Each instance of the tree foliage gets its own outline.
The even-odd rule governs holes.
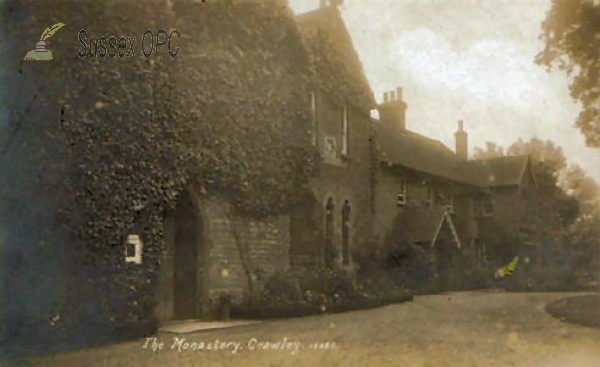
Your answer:
[[[575,197],[578,201],[587,205],[588,206],[592,206],[597,205],[600,194],[600,189],[594,179],[587,175],[581,167],[577,165],[572,165],[565,169],[560,181],[560,184],[567,193]]]
[[[547,140],[542,140],[535,137],[526,142],[520,139],[507,148],[507,155],[511,156],[524,155],[528,155],[536,161],[544,163],[557,173],[566,167],[566,158],[563,153],[562,148],[551,141]]]
[[[487,141],[485,149],[478,147],[474,147],[474,152],[472,156],[473,159],[486,159],[491,158],[500,157],[504,156],[504,151],[502,147],[492,142]]]
[[[536,57],[537,62],[550,68],[556,66],[566,72],[572,79],[570,86],[571,96],[581,103],[583,108],[578,117],[576,124],[584,135],[589,146],[600,147],[600,39],[598,35],[600,31],[600,6],[597,2],[590,0],[553,0],[551,7],[542,25],[541,39],[545,42],[545,47]]]

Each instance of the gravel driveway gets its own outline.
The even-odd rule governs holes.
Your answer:
[[[371,310],[272,322],[230,329],[188,334],[158,334],[155,340],[143,340],[106,347],[52,356],[32,361],[32,366],[90,367],[163,366],[183,367],[202,366],[268,366],[361,366],[452,367],[468,366],[593,367],[600,367],[600,330],[567,324],[553,318],[543,311],[545,303],[574,294],[532,294],[473,292],[441,295],[415,297],[415,301]]]

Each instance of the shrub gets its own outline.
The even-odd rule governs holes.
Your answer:
[[[302,293],[300,290],[297,278],[292,274],[276,273],[267,281],[260,296],[259,301],[259,305],[266,305],[282,307],[292,307],[301,303],[302,297]]]

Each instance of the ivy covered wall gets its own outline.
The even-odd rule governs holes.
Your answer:
[[[36,338],[24,328],[25,322],[42,337],[78,337],[81,325],[107,327],[108,333],[125,319],[132,308],[122,304],[131,286],[147,296],[136,309],[148,314],[154,307],[153,291],[164,249],[163,220],[189,184],[195,186],[202,195],[223,195],[231,199],[236,212],[244,217],[259,219],[284,213],[303,198],[315,167],[306,94],[312,68],[293,14],[284,1],[270,0],[260,2],[231,0],[207,2],[177,1],[173,7],[161,0],[147,2],[8,0],[0,7],[2,33],[7,39],[2,55],[2,85],[10,85],[13,92],[2,95],[3,127],[8,131],[2,165],[2,216],[6,233],[3,251],[11,256],[10,268],[3,268],[3,280],[13,296],[9,310],[11,323],[4,332],[14,342],[21,337]],[[85,29],[89,37],[138,37],[134,58],[77,56],[79,30]],[[182,37],[172,41],[181,49],[177,57],[170,57],[165,47],[148,59],[140,51],[143,31],[177,28]],[[123,267],[122,241],[131,232],[140,234],[145,244],[145,265],[134,273]],[[66,24],[47,43],[55,58],[49,63],[21,63],[23,56],[34,47],[44,29],[61,21]],[[16,202],[22,203],[19,210],[13,209]]]

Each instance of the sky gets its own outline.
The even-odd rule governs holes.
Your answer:
[[[569,96],[569,80],[564,72],[545,68],[534,63],[535,56],[544,46],[540,39],[541,23],[550,7],[550,0],[345,0],[340,9],[377,100],[381,101],[384,92],[401,86],[407,105],[407,125],[409,129],[440,140],[454,150],[454,134],[458,120],[463,120],[469,136],[469,147],[471,154],[475,146],[484,147],[487,140],[506,148],[520,138],[526,141],[533,137],[551,140],[561,146],[569,162],[579,165],[600,183],[600,149],[586,148],[583,134],[573,125],[580,111],[580,105]],[[316,9],[320,0],[288,0],[296,14]]]

